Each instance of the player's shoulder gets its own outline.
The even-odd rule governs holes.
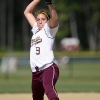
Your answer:
[[[38,29],[37,23],[35,23],[31,30],[33,33]]]
[[[57,22],[55,26],[56,27],[51,28],[49,25],[49,22],[47,22],[46,24],[45,22],[44,28],[48,28],[52,30],[58,28],[59,28],[59,23]]]

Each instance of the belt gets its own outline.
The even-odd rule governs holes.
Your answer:
[[[37,66],[32,69],[32,72],[36,72],[42,70],[43,70],[49,67],[54,63],[52,61],[52,63],[45,65],[41,67],[39,67]]]
[[[39,71],[39,67],[35,67],[36,71]]]

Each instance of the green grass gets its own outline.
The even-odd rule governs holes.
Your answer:
[[[61,67],[60,69],[60,76],[56,86],[58,91],[61,92],[100,92],[100,63],[75,63],[67,67],[62,69]]]
[[[57,83],[56,86],[58,92],[100,92],[100,65],[99,61],[98,63],[83,63],[79,62],[81,63],[72,63],[64,67],[59,67],[60,73],[60,75]],[[31,92],[31,71],[29,66],[27,67],[18,67],[18,68],[17,72],[13,73],[9,73],[3,74],[0,72],[0,93],[27,93]]]
[[[6,92],[10,93],[9,92],[13,93],[20,92],[31,92],[31,72],[30,67],[25,68],[27,67],[23,68],[25,67],[20,67],[22,68],[18,68],[17,72],[13,73],[9,73],[8,75],[8,73],[4,74],[0,74],[0,93],[8,93]]]

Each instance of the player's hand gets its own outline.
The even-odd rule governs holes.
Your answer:
[[[52,4],[52,0],[45,0],[47,5]]]

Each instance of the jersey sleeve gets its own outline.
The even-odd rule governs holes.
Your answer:
[[[33,34],[35,34],[38,28],[37,25],[37,23],[35,23],[31,31],[32,31]]]
[[[50,28],[47,22],[45,25],[45,29],[48,36],[52,38],[54,38],[57,32],[59,27],[59,23],[57,23],[57,24],[54,28]]]
[[[59,23],[57,23],[56,27],[52,29],[50,27],[50,33],[52,37],[56,37],[55,36],[57,32],[59,27]]]

